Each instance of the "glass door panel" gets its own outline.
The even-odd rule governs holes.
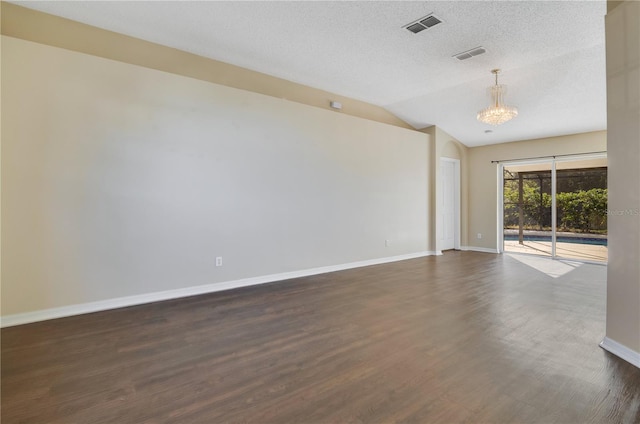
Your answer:
[[[504,240],[503,251],[513,253],[524,253],[548,256],[552,256],[551,171],[552,164],[544,163],[520,165],[505,165],[503,169],[503,236]]]
[[[557,230],[556,257],[603,262],[607,261],[607,158],[596,159],[565,162],[560,161],[556,162],[556,207],[557,211],[556,224]]]

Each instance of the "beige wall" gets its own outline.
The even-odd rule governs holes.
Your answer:
[[[612,11],[617,7],[623,3],[625,2],[621,0],[607,0],[607,11],[608,13]]]
[[[603,131],[595,132],[532,140],[477,147],[469,150],[469,208],[468,229],[470,246],[494,251],[498,248],[499,242],[497,235],[497,204],[498,182],[497,165],[491,161],[569,154],[574,154],[607,151],[607,133]],[[478,233],[482,234],[482,239],[477,238]]]
[[[172,73],[267,95],[329,110],[329,104],[332,99],[343,103],[343,108],[340,113],[364,118],[405,128],[412,129],[410,125],[401,120],[381,107],[296,83],[167,47],[22,7],[1,1],[1,34],[40,43]]]
[[[6,36],[2,36],[2,316],[102,300],[352,262],[424,252],[428,249],[430,178],[429,137],[422,133],[234,88]],[[223,256],[223,267],[214,267],[215,256]]]
[[[609,242],[609,258],[607,292],[607,337],[636,352],[636,366],[640,363],[640,163],[640,2],[627,1],[610,11],[606,18],[607,78],[609,161],[609,208],[612,213],[608,219]]]

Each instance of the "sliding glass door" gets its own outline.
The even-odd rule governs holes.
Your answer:
[[[607,159],[603,155],[578,158],[566,157],[535,162],[516,161],[502,164],[502,231],[504,252],[522,253],[588,261],[607,262]]]

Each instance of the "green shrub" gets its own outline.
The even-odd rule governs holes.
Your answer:
[[[582,190],[574,192],[561,193],[557,193],[556,198],[559,227],[564,230],[576,230],[584,232],[588,232],[606,229],[607,193],[607,189],[593,189],[586,191]]]
[[[558,221],[558,230],[565,231],[572,231],[591,232],[606,231],[607,225],[607,189],[595,188],[594,189],[569,192],[557,193],[556,198]],[[545,229],[551,227],[551,195],[547,193],[540,194],[539,184],[534,181],[524,181],[523,192],[524,228],[532,228]],[[504,185],[504,227],[517,227],[519,216],[519,202],[518,183],[515,179]]]

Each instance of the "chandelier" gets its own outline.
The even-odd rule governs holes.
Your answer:
[[[506,93],[506,86],[498,84],[498,74],[500,73],[500,69],[494,69],[491,71],[495,76],[495,85],[489,88],[492,105],[478,112],[477,117],[478,121],[495,126],[500,125],[512,119],[518,115],[517,108],[504,105],[504,97]]]

